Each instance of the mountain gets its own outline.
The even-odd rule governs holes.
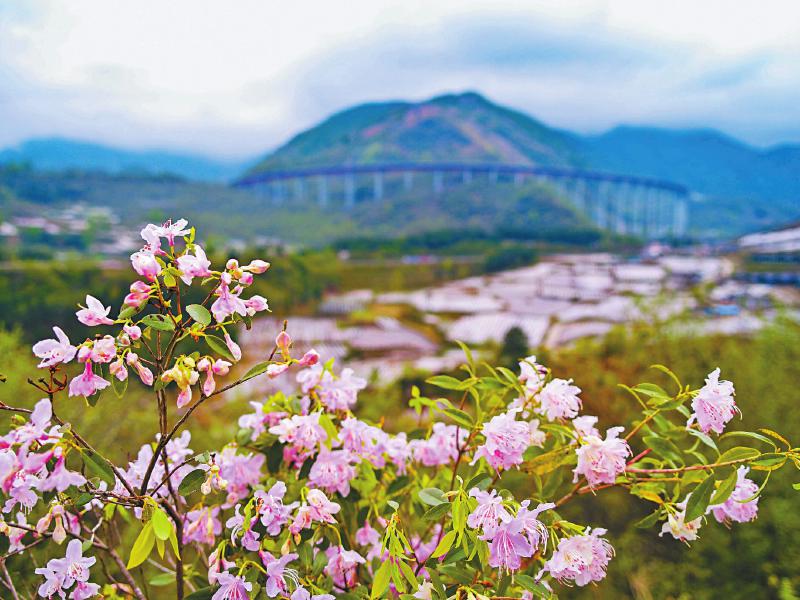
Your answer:
[[[677,130],[648,127],[620,126],[600,135],[588,136],[553,128],[523,113],[493,103],[475,92],[440,96],[419,103],[393,102],[363,104],[335,114],[325,121],[301,133],[251,167],[247,174],[290,167],[403,162],[497,162],[580,167],[670,180],[683,184],[699,194],[692,206],[692,225],[697,232],[716,235],[731,235],[776,224],[800,216],[800,145],[787,145],[766,149],[757,148],[712,129]]]
[[[193,180],[208,181],[226,181],[242,171],[246,164],[238,161],[223,161],[195,155],[156,150],[146,151],[133,151],[87,142],[61,138],[42,138],[25,141],[16,147],[0,150],[0,163],[27,163],[38,169],[52,171],[68,170],[99,171],[114,173],[136,172],[150,174],[158,174],[169,173]]]
[[[440,96],[421,103],[397,102],[365,104],[339,112],[318,125],[296,136],[250,169],[250,174],[272,169],[291,167],[352,164],[416,162],[498,162],[522,164],[572,165],[579,160],[575,136],[549,127],[522,113],[496,105],[476,93]]]

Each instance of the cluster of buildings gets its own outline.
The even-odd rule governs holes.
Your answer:
[[[512,327],[522,329],[531,348],[563,346],[584,338],[603,336],[614,326],[641,320],[662,321],[683,313],[693,317],[676,326],[687,333],[749,333],[759,328],[777,312],[776,306],[800,306],[800,292],[795,288],[748,283],[735,279],[735,262],[727,257],[663,254],[659,251],[645,260],[632,261],[607,253],[558,255],[545,258],[536,265],[495,274],[452,281],[433,287],[405,292],[375,293],[366,289],[329,297],[322,303],[320,316],[287,318],[298,354],[313,346],[324,359],[335,358],[340,365],[344,361],[360,375],[390,382],[408,369],[436,372],[456,368],[463,358],[454,341],[462,341],[476,348],[497,348]],[[262,318],[242,340],[251,351],[267,353],[283,321]],[[369,322],[352,322],[351,314],[390,314],[405,315],[395,318],[377,316]]]

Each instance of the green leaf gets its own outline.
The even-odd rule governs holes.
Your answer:
[[[475,381],[468,379],[463,381],[447,375],[438,375],[428,378],[426,381],[428,384],[445,389],[454,390],[463,390],[471,386]]]
[[[658,454],[667,459],[675,461],[682,462],[681,452],[675,444],[669,440],[656,436],[645,436],[643,439],[644,443]]]
[[[390,579],[392,562],[390,560],[386,560],[381,565],[376,572],[373,579],[370,597],[371,599],[380,598],[388,587]]]
[[[792,485],[792,486],[794,490],[800,491],[800,483],[796,483]]]
[[[747,431],[731,431],[721,435],[719,439],[722,440],[731,437],[745,437],[758,440],[765,443],[771,445],[774,449],[778,449],[775,443],[767,437],[758,433]]]
[[[194,321],[204,326],[204,327],[210,325],[212,318],[211,313],[204,306],[197,304],[191,304],[186,307],[186,311]]]
[[[81,449],[80,454],[87,469],[106,483],[107,483],[110,489],[114,487],[116,483],[115,475],[107,460],[92,450],[85,449]]]
[[[154,510],[151,521],[156,538],[162,541],[167,540],[172,532],[172,524],[165,512],[158,508]]]
[[[128,387],[129,377],[127,377],[121,381],[115,376],[111,376],[111,386],[114,393],[117,397],[121,399],[124,395]]]
[[[418,581],[413,571],[405,561],[399,559],[398,563],[399,567],[403,574],[406,579],[415,591],[419,585]]]
[[[446,554],[450,549],[455,541],[456,535],[456,531],[449,531],[440,541],[431,556],[431,558],[437,558]]]
[[[669,399],[673,397],[656,384],[648,383],[642,383],[632,388],[637,392],[653,398],[664,398]]]
[[[761,453],[757,449],[740,446],[729,449],[720,455],[717,461],[721,463],[741,460],[750,459],[760,456]]]
[[[142,530],[134,543],[127,566],[129,570],[143,563],[150,554],[155,543],[155,538],[152,523],[152,521],[146,524]]]
[[[481,490],[485,490],[491,482],[492,478],[484,473],[473,476],[469,481],[463,488],[468,491],[476,487]]]
[[[168,573],[162,573],[151,578],[148,582],[149,584],[157,587],[169,585],[175,582],[176,578],[175,573],[170,572]]]
[[[170,316],[158,314],[150,314],[143,317],[138,324],[143,327],[150,327],[153,329],[163,331],[173,331],[175,328],[175,324]]]
[[[215,592],[215,588],[211,587],[206,587],[198,590],[184,597],[184,600],[210,600],[213,596]]]
[[[709,503],[711,505],[716,505],[721,504],[727,500],[735,489],[738,478],[736,469],[733,469],[729,476],[721,482],[712,496]]]
[[[719,454],[718,448],[716,444],[711,437],[704,433],[700,431],[693,429],[686,429],[687,433],[698,439],[702,442],[709,447],[713,449]]]
[[[765,454],[749,463],[754,469],[768,471],[775,470],[783,466],[787,460],[786,455],[776,454]]]
[[[429,509],[424,513],[423,518],[428,521],[437,521],[446,515],[449,512],[451,504],[444,502],[443,503],[436,505]]]
[[[659,518],[660,510],[656,510],[656,511],[638,521],[634,525],[635,527],[644,529],[649,528],[653,526],[658,522]]]
[[[707,508],[709,504],[714,487],[714,479],[713,475],[708,475],[692,492],[686,505],[685,521],[689,522],[705,514]]]
[[[273,364],[269,361],[265,361],[257,364],[250,368],[245,374],[242,379],[245,380],[250,379],[266,372],[270,364]]]
[[[194,469],[185,476],[179,485],[178,491],[181,495],[186,496],[198,490],[199,490],[206,478],[206,472],[201,469]]]
[[[211,350],[222,356],[232,362],[236,362],[236,360],[231,353],[224,340],[216,336],[205,334],[204,339]]]
[[[436,488],[425,488],[419,491],[418,496],[423,503],[431,506],[435,506],[447,502],[443,492]]]
[[[446,408],[443,412],[456,422],[463,426],[471,429],[473,426],[473,421],[469,414],[461,410],[454,408]]]
[[[525,574],[517,574],[514,578],[515,582],[517,583],[527,590],[539,595],[542,599],[551,595],[548,589],[542,584],[536,582],[534,578]]]

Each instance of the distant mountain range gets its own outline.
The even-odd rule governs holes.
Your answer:
[[[87,171],[100,171],[113,174],[126,173],[162,174],[167,173],[198,181],[226,181],[241,173],[246,166],[246,162],[221,160],[195,155],[158,150],[144,151],[132,151],[94,143],[61,138],[43,138],[28,140],[15,147],[0,150],[0,163],[26,163],[39,170],[60,171],[73,169]]]
[[[784,145],[761,150],[711,129],[676,130],[647,127],[621,126],[600,135],[587,136],[549,126],[523,113],[493,103],[477,93],[449,94],[418,103],[397,101],[359,105],[336,113],[319,124],[299,134],[260,160],[239,163],[186,154],[161,151],[132,151],[60,138],[30,140],[14,148],[0,151],[0,163],[26,162],[39,170],[61,171],[67,169],[113,173],[175,174],[187,179],[208,182],[226,182],[242,175],[283,168],[397,162],[494,162],[576,167],[660,178],[680,183],[699,193],[691,209],[692,229],[705,236],[725,236],[777,225],[800,217],[800,145]],[[489,187],[481,192],[489,201],[492,191]]]

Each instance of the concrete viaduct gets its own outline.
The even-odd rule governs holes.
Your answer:
[[[521,185],[529,181],[552,186],[569,199],[573,205],[599,227],[623,234],[629,234],[651,239],[683,236],[686,232],[689,190],[684,186],[665,180],[581,169],[495,163],[482,164],[462,163],[392,163],[282,169],[270,170],[244,177],[233,183],[236,187],[249,189],[267,198],[275,205],[291,202],[315,201],[321,206],[339,206],[350,210],[357,202],[382,200],[387,195],[425,185],[436,196],[446,189],[482,178],[491,183]]]

